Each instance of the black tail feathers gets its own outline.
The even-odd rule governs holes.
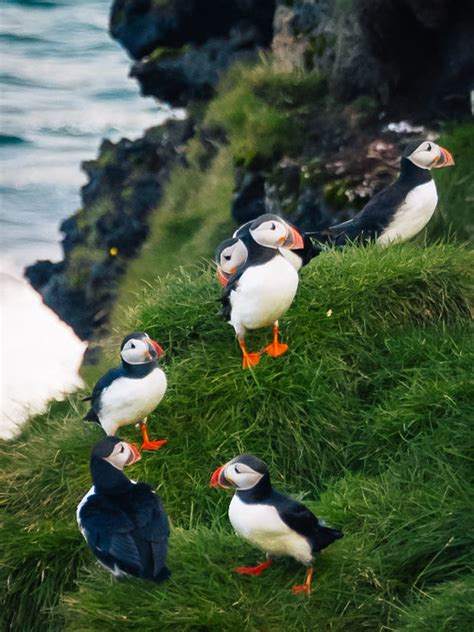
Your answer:
[[[343,533],[336,529],[321,525],[318,530],[317,536],[314,549],[318,551],[322,550],[331,544],[335,541],[343,537]]]

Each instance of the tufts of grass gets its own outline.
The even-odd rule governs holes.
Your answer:
[[[299,119],[305,112],[309,104],[313,104],[326,93],[326,81],[316,73],[290,72],[283,72],[268,62],[252,67],[237,65],[230,69],[223,80],[216,98],[210,103],[205,119],[206,125],[223,127],[227,133],[233,158],[236,163],[248,166],[265,163],[285,152],[293,153],[298,151],[304,139]]]
[[[134,478],[151,482],[162,496],[173,524],[170,558],[173,581],[157,587],[127,582],[115,584],[92,560],[75,525],[75,507],[90,484],[88,469],[89,447],[102,435],[99,427],[81,421],[86,406],[77,394],[30,421],[16,440],[0,444],[0,482],[3,516],[0,537],[6,544],[0,552],[0,575],[6,587],[3,614],[10,626],[29,630],[114,628],[121,622],[131,628],[178,627],[182,629],[288,629],[298,624],[305,630],[317,618],[324,630],[350,630],[397,625],[399,614],[408,612],[415,597],[445,580],[456,581],[465,574],[469,559],[472,485],[468,451],[471,437],[467,422],[474,415],[470,373],[474,352],[469,330],[469,303],[472,298],[472,252],[455,245],[436,244],[423,249],[409,243],[383,250],[375,246],[325,252],[302,272],[300,293],[281,326],[291,351],[277,360],[265,357],[255,372],[243,372],[232,329],[217,316],[219,289],[209,264],[179,271],[148,283],[121,328],[145,329],[166,347],[167,397],[150,419],[151,434],[170,441],[160,453],[150,454],[132,469]],[[262,581],[231,576],[230,567],[259,555],[232,535],[226,516],[228,497],[208,489],[209,473],[219,464],[242,451],[252,451],[269,462],[276,486],[311,503],[321,515],[344,530],[347,536],[318,560],[318,586],[310,600],[295,600],[288,588],[301,578],[302,568],[283,561]],[[271,332],[250,336],[251,345],[259,348]],[[137,439],[135,428],[123,431],[122,438]]]
[[[403,614],[396,628],[396,632],[431,632],[435,630],[439,632],[449,632],[453,630],[466,631],[472,629],[474,618],[474,578],[473,574],[464,576],[458,580],[443,583],[427,593],[421,593],[418,597]]]
[[[456,163],[454,168],[434,170],[434,175],[439,193],[438,209],[428,228],[428,236],[436,239],[449,234],[461,241],[472,241],[474,234],[474,172],[472,168],[472,157],[474,153],[474,123],[467,122],[463,124],[453,125],[445,130],[438,142],[452,152]]]

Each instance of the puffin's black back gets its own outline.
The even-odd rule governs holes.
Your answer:
[[[161,501],[149,485],[142,483],[132,484],[122,472],[116,470],[128,483],[121,482],[121,490],[117,476],[113,484],[108,484],[110,479],[106,468],[116,469],[104,460],[104,471],[95,469],[94,481],[96,492],[89,497],[79,511],[79,521],[88,545],[99,560],[113,572],[121,571],[134,576],[158,582],[168,578],[170,573],[166,566],[167,546],[169,531],[168,519]],[[99,484],[101,476],[107,476],[107,484]]]

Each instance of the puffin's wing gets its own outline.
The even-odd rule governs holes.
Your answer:
[[[123,371],[121,367],[118,367],[110,370],[102,376],[94,386],[91,396],[83,401],[90,400],[91,402],[91,407],[85,416],[84,420],[100,423],[98,415],[100,411],[100,398],[102,393],[107,387],[111,385],[113,381],[123,375]]]
[[[134,486],[133,495],[133,505],[135,528],[135,536],[149,543],[153,556],[153,564],[154,576],[157,576],[162,570],[166,562],[168,537],[170,533],[168,519],[161,500],[159,496],[155,493],[149,485],[142,483],[138,483]]]
[[[237,289],[239,280],[243,271],[242,270],[233,275],[229,280],[221,295],[220,301],[222,305],[221,315],[223,316],[226,321],[229,321],[231,317],[231,309],[230,296],[232,291]]]
[[[306,538],[311,544],[313,552],[321,550],[325,548],[335,540],[343,537],[342,532],[328,527],[320,520],[304,505],[290,498],[279,495],[280,499],[278,505],[278,509],[281,518],[290,528]]]
[[[132,520],[114,504],[99,496],[92,496],[80,511],[79,518],[87,542],[95,554],[102,558],[105,556],[111,558],[123,569],[132,574],[140,574],[143,570],[139,552],[132,534],[135,528]]]
[[[406,196],[406,192],[397,181],[385,189],[376,194],[352,220],[330,227],[331,232],[342,233],[336,236],[336,243],[340,245],[348,240],[353,241],[361,237],[365,240],[374,239],[384,231],[396,211],[404,202]]]

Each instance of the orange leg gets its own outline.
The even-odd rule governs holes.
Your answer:
[[[235,568],[234,572],[245,575],[249,575],[258,576],[265,570],[271,566],[273,560],[269,559],[267,561],[259,564],[253,567],[249,566],[249,567],[244,566]]]
[[[310,596],[312,586],[313,572],[313,567],[308,567],[307,571],[304,584],[292,586],[292,590],[293,594],[305,593]]]
[[[142,450],[151,450],[149,451],[157,450],[167,443],[167,439],[159,440],[154,441],[149,439],[146,421],[142,421],[144,422],[140,422],[140,428],[142,436],[143,441],[141,447]]]
[[[275,321],[273,328],[273,339],[272,343],[265,348],[265,352],[269,355],[273,357],[277,357],[282,355],[287,352],[288,348],[288,344],[280,343],[278,339],[279,337],[279,328],[278,321]]]
[[[245,369],[255,366],[259,363],[261,354],[257,352],[253,353],[248,353],[245,343],[244,339],[239,339],[239,345],[241,349],[242,353],[242,368]]]

